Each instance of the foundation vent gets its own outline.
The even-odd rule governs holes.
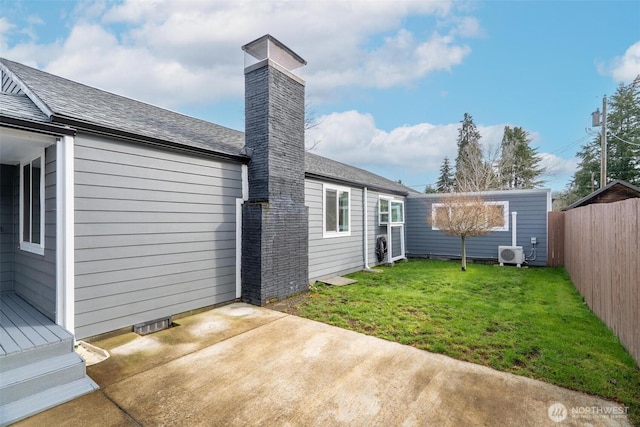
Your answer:
[[[170,327],[172,323],[171,317],[163,318],[134,325],[133,330],[136,334],[145,335],[157,332],[166,329]]]

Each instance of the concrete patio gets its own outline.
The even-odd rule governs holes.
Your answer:
[[[18,426],[63,425],[211,425],[320,425],[391,426],[436,425],[441,426],[490,425],[547,426],[556,424],[549,415],[550,405],[560,402],[568,411],[561,425],[629,426],[627,418],[603,417],[572,417],[571,408],[618,407],[616,403],[526,378],[500,372],[484,367],[263,308],[237,303],[176,320],[179,326],[144,337],[128,333],[92,343],[111,352],[110,358],[87,369],[89,375],[101,386],[100,390],[20,422]]]

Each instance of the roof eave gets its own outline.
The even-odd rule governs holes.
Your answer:
[[[234,154],[182,144],[171,141],[111,128],[80,120],[58,115],[51,116],[53,122],[71,126],[79,130],[98,135],[113,137],[124,140],[152,145],[158,147],[167,148],[189,153],[226,160],[230,160],[246,164],[251,160],[248,156],[240,154]]]
[[[70,127],[65,125],[61,125],[50,123],[18,118],[0,114],[0,124],[4,126],[16,129],[29,131],[56,136],[74,136],[76,133],[76,129]]]
[[[305,175],[306,178],[315,179],[323,181],[330,182],[341,185],[354,187],[361,188],[391,194],[397,195],[405,197],[409,195],[409,192],[405,192],[397,190],[386,188],[379,186],[342,179],[325,175],[310,172],[306,172]]]

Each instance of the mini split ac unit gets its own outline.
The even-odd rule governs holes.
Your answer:
[[[519,268],[524,261],[524,255],[522,246],[498,246],[498,257],[500,265],[502,267],[505,263],[510,264],[516,264]]]

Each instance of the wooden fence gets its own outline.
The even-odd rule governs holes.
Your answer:
[[[565,229],[564,212],[548,212],[548,228],[547,251],[547,265],[555,267],[564,266],[564,235]]]
[[[613,203],[594,204],[560,213],[549,213],[549,247],[553,246],[550,265],[565,265],[573,283],[582,295],[589,306],[616,334],[632,356],[640,365],[640,199],[635,198]]]

